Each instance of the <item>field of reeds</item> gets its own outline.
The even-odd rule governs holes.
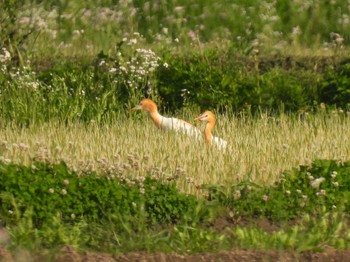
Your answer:
[[[159,0],[143,1],[30,1],[0,1],[0,259],[19,261],[35,260],[86,259],[135,259],[135,251],[146,258],[158,253],[194,255],[193,261],[198,261],[198,254],[236,249],[231,255],[217,253],[219,258],[250,256],[253,260],[258,252],[269,261],[287,256],[292,259],[309,260],[316,251],[322,256],[345,260],[350,257],[349,205],[350,127],[350,73],[349,54],[350,2],[338,0],[328,1],[205,1]],[[225,151],[205,144],[204,140],[156,128],[145,112],[127,112],[143,97],[150,97],[158,104],[161,115],[181,118],[204,131],[204,123],[193,120],[206,109],[212,110],[218,119],[213,134],[228,141],[229,147]],[[249,253],[238,253],[245,248]]]

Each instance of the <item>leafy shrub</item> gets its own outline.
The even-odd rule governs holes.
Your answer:
[[[350,162],[340,163],[333,160],[315,160],[311,166],[302,166],[283,173],[278,181],[272,186],[268,187],[264,187],[248,182],[243,182],[233,188],[231,194],[224,194],[222,189],[215,186],[206,186],[210,193],[210,199],[216,200],[233,209],[237,215],[256,216],[261,216],[269,218],[273,220],[285,219],[292,219],[300,216],[304,213],[318,214],[327,211],[338,210],[350,212],[350,193],[348,189],[350,188]]]
[[[68,222],[79,221],[79,217],[88,222],[104,220],[114,217],[121,217],[125,220],[133,219],[137,221],[137,217],[141,215],[146,217],[149,223],[173,223],[181,220],[184,214],[193,213],[198,203],[194,196],[187,196],[178,192],[173,184],[166,184],[147,178],[136,181],[125,179],[119,179],[93,173],[79,176],[75,173],[69,170],[63,162],[58,164],[50,165],[45,163],[36,162],[30,168],[22,165],[0,163],[0,189],[1,217],[8,222],[18,220],[29,210],[35,224],[39,226],[60,214],[63,221]]]
[[[169,62],[169,67],[158,69],[158,95],[165,100],[164,105],[170,110],[175,110],[185,106],[198,106],[203,110],[210,108],[226,110],[240,111],[248,106],[255,111],[262,109],[279,111],[283,110],[295,112],[301,109],[311,109],[315,103],[319,103],[318,91],[320,78],[319,73],[303,67],[310,66],[314,63],[326,63],[326,61],[314,61],[310,58],[310,65],[306,65],[303,59],[291,62],[292,59],[279,59],[261,58],[241,57],[229,51],[215,50],[204,50],[203,53],[186,54],[186,58],[178,55],[173,57],[168,53],[164,59]]]
[[[322,101],[328,104],[332,104],[344,108],[350,108],[350,62],[348,61],[335,69],[329,71],[322,86],[321,93],[321,97]]]

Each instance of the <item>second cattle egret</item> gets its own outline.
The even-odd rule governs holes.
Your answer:
[[[216,145],[221,149],[226,149],[228,142],[218,137],[216,137],[212,135],[212,131],[216,123],[216,119],[214,115],[211,111],[205,111],[205,112],[196,118],[195,119],[195,120],[200,121],[206,121],[207,123],[204,131],[205,139],[206,143],[212,145],[210,144],[214,144]]]
[[[183,120],[175,118],[171,118],[162,116],[158,111],[157,105],[150,99],[144,98],[139,103],[139,104],[129,110],[130,111],[139,110],[143,110],[147,112],[152,120],[156,126],[162,129],[171,129],[177,131],[181,131],[185,133],[186,134],[191,135],[200,136],[200,130],[199,130],[194,126],[187,122]]]

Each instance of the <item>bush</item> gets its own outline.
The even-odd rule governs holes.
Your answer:
[[[241,216],[262,217],[266,217],[275,221],[280,220],[288,220],[300,217],[304,214],[320,214],[325,212],[340,211],[350,212],[350,194],[348,190],[350,186],[350,162],[340,163],[333,160],[315,160],[311,166],[302,166],[283,173],[278,181],[272,187],[262,187],[249,182],[243,182],[233,188],[231,194],[224,194],[222,189],[215,186],[205,186],[209,191],[211,200],[215,200],[231,208],[235,214]]]
[[[187,196],[177,191],[174,184],[163,184],[158,181],[147,178],[133,180],[118,178],[113,178],[113,176],[99,175],[95,173],[78,175],[67,168],[64,162],[52,165],[36,162],[30,168],[22,165],[0,163],[0,197],[2,222],[17,222],[27,210],[31,210],[32,219],[37,226],[49,221],[60,213],[63,222],[75,222],[82,218],[88,222],[95,222],[108,219],[112,217],[121,217],[125,220],[132,219],[137,220],[137,216],[145,216],[149,224],[175,223],[188,213],[193,213],[198,203],[194,196]]]
[[[338,107],[346,108],[350,108],[350,61],[345,61],[339,66],[335,69],[329,71],[322,86],[321,93],[321,97],[322,101],[328,104],[332,104]]]

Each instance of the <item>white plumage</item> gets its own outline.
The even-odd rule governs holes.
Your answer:
[[[200,136],[201,134],[200,130],[199,130],[194,126],[187,122],[183,120],[175,118],[171,118],[162,116],[158,111],[157,105],[151,100],[149,99],[142,99],[139,104],[132,108],[130,111],[137,110],[143,110],[147,112],[152,120],[155,124],[157,126],[162,129],[173,130],[182,132],[188,135]]]

